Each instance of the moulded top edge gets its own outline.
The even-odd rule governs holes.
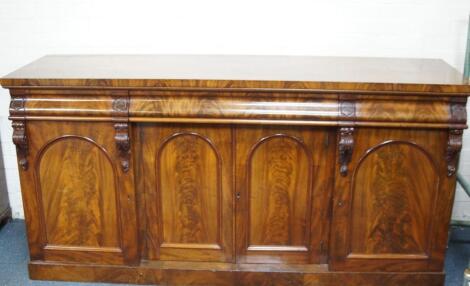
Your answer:
[[[3,87],[68,87],[105,88],[188,88],[237,89],[328,90],[336,90],[441,93],[470,93],[470,86],[460,73],[442,60],[428,59],[325,57],[283,56],[173,55],[57,55],[44,57],[9,74],[0,80]]]

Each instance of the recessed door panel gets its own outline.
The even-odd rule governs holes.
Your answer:
[[[254,127],[237,128],[236,135],[236,181],[238,198],[237,203],[237,261],[245,263],[319,263],[325,260],[324,252],[327,248],[327,219],[329,192],[331,185],[332,160],[327,159],[333,156],[329,143],[334,139],[326,129],[293,128],[287,129]]]
[[[263,139],[255,145],[249,156],[247,164],[248,172],[249,228],[249,244],[248,249],[253,249],[274,246],[292,247],[296,249],[307,249],[310,218],[308,214],[310,207],[311,158],[302,141],[294,137],[283,135],[274,135]]]
[[[434,257],[435,249],[440,247],[433,238],[444,233],[445,229],[437,229],[435,220],[439,217],[437,210],[440,193],[450,191],[442,188],[444,180],[448,180],[445,162],[441,159],[445,154],[446,132],[413,130],[357,128],[354,133],[354,149],[348,172],[344,177],[339,172],[339,164],[336,169],[336,176],[332,228],[331,267],[335,270],[364,271],[425,271],[438,268],[437,264],[430,264],[441,260],[441,257]]]
[[[140,131],[137,137],[142,146],[142,170],[146,193],[145,201],[146,209],[145,228],[148,233],[145,240],[147,247],[146,255],[150,260],[197,261],[232,261],[233,245],[233,205],[234,195],[232,191],[232,136],[231,129],[223,126],[215,127],[195,127],[184,125],[165,125],[143,124],[138,127]]]
[[[89,139],[81,137],[69,136],[51,142],[43,152],[39,162],[39,180],[45,220],[45,227],[47,238],[47,246],[102,247],[109,247],[120,248],[119,239],[120,235],[118,224],[115,176],[111,162],[106,152]]]
[[[176,246],[211,247],[220,248],[221,213],[220,201],[221,197],[221,160],[209,139],[195,133],[182,133],[174,134],[164,142],[157,155],[157,167],[161,205],[162,247]]]
[[[32,220],[32,224],[41,226],[34,230],[41,245],[41,260],[57,261],[118,264],[136,264],[139,258],[138,252],[137,229],[135,191],[133,187],[133,164],[126,173],[121,169],[119,153],[113,136],[108,136],[115,132],[113,125],[106,123],[97,123],[91,124],[67,122],[54,123],[40,122],[28,122],[28,133],[32,143],[30,148],[32,172],[26,175],[31,176],[35,183],[35,194],[38,213]]]
[[[359,162],[353,175],[352,192],[351,247],[351,256],[375,257],[385,254],[400,257],[400,255],[427,255],[429,248],[429,238],[430,222],[433,202],[439,186],[439,181],[434,163],[429,157],[426,152],[413,143],[397,141],[391,141],[378,146],[370,150],[366,156]]]

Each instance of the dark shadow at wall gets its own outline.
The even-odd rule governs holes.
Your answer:
[[[3,155],[3,152],[1,146],[1,140],[0,142],[0,226],[2,225],[11,218],[11,209],[9,203],[9,199],[7,190],[7,186],[6,179]]]

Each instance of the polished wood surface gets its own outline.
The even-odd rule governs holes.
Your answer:
[[[234,153],[236,154],[237,238],[237,262],[266,263],[315,263],[326,262],[328,234],[328,204],[331,192],[331,176],[334,166],[334,149],[330,145],[334,140],[334,133],[326,129],[297,128],[243,127],[235,131]]]
[[[31,260],[29,268],[32,279],[180,285],[441,285],[445,276],[442,272],[463,133],[467,126],[466,102],[470,89],[455,70],[438,60],[349,58],[223,56],[48,56],[1,79],[1,84],[11,90],[10,116],[18,160]]]
[[[29,161],[30,168],[21,174],[23,198],[26,206],[25,216],[27,220],[30,245],[32,257],[38,259],[89,262],[105,262],[109,264],[118,264],[135,262],[138,257],[136,227],[135,193],[132,174],[123,174],[118,167],[115,143],[112,136],[113,128],[109,124],[85,125],[78,123],[65,123],[51,125],[46,122],[35,121],[28,125],[29,148],[32,155]],[[24,183],[35,185],[32,189],[23,188]]]
[[[137,144],[143,147],[138,151],[141,159],[143,182],[145,190],[146,218],[148,231],[146,257],[157,260],[216,261],[228,262],[233,261],[233,200],[232,147],[231,149],[232,133],[230,128],[186,125],[163,125],[145,124],[138,127]]]
[[[328,271],[326,265],[320,265],[312,267],[282,267],[276,268],[271,265],[261,264],[218,264],[184,263],[143,263],[137,267],[97,265],[87,265],[79,264],[71,265],[55,263],[33,262],[29,265],[31,279],[47,280],[90,282],[105,282],[143,284],[172,285],[182,286],[187,285],[194,285],[205,286],[209,285],[232,286],[258,286],[262,285],[283,286],[289,285],[296,286],[335,286],[339,285],[384,286],[394,286],[398,285],[411,286],[440,286],[444,284],[444,273],[426,272],[338,272]]]
[[[114,89],[110,90],[58,89],[41,88],[39,89],[11,89],[13,98],[10,110],[10,119],[42,121],[114,121],[116,117],[123,117],[132,122],[229,124],[335,126],[350,125],[366,127],[390,127],[435,128],[439,129],[452,127],[458,129],[466,128],[465,97],[446,96],[442,95],[428,98],[410,94],[374,96],[362,94],[330,94],[322,92],[283,93],[277,92],[229,92],[216,90],[198,91],[181,91],[127,90]],[[123,96],[129,96],[129,112],[116,114],[113,108],[114,101]],[[352,117],[349,109],[355,111]],[[345,107],[345,101],[350,107]]]
[[[81,137],[65,136],[46,144],[40,152],[36,170],[38,177],[38,186],[41,191],[41,200],[48,203],[43,206],[46,234],[49,244],[54,246],[58,245],[68,247],[80,245],[88,247],[104,247],[117,248],[119,244],[119,234],[117,225],[116,186],[114,180],[114,171],[106,151],[97,146],[95,142]],[[53,176],[47,175],[51,173],[56,174]]]
[[[350,166],[351,171],[344,177],[337,177],[336,182],[333,216],[333,227],[339,231],[332,233],[332,269],[389,269],[404,270],[404,264],[409,271],[429,270],[429,261],[432,261],[433,241],[428,238],[439,232],[447,232],[447,226],[441,222],[435,212],[439,197],[452,193],[442,181],[447,178],[445,161],[442,160],[443,154],[442,146],[447,144],[447,131],[428,132],[423,130],[379,129],[358,129],[355,134],[355,145]],[[442,269],[442,264],[435,270]]]
[[[406,91],[425,92],[469,92],[470,88],[463,79],[462,75],[443,61],[435,59],[415,59],[340,57],[268,56],[197,55],[57,55],[44,57],[2,78],[2,85],[9,87],[18,86],[46,86],[149,87],[200,87],[241,88],[282,88],[317,89]]]

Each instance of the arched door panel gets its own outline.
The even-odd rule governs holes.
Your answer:
[[[442,229],[436,229],[437,209],[440,193],[448,191],[442,189],[442,180],[447,180],[445,165],[439,157],[444,156],[446,133],[441,131],[429,132],[410,130],[389,130],[356,129],[354,135],[354,148],[348,174],[343,176],[337,172],[336,176],[333,212],[331,263],[333,269],[338,270],[365,271],[369,270],[400,271],[427,271],[433,262],[442,259],[433,255],[437,246],[441,247],[433,238]]]

